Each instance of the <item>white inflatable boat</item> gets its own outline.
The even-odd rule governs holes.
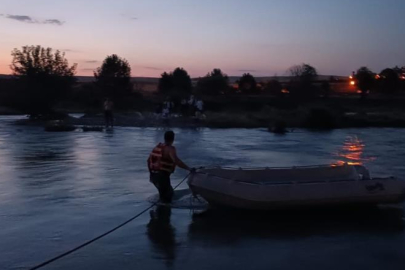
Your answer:
[[[293,208],[309,206],[323,206],[349,204],[374,204],[401,203],[405,198],[405,182],[392,177],[386,178],[371,178],[367,169],[363,166],[343,164],[345,165],[328,165],[301,167],[249,169],[236,169],[219,167],[199,170],[189,176],[188,183],[192,192],[201,196],[211,204],[236,208],[264,210],[287,208]]]

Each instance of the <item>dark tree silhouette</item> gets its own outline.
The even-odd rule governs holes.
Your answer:
[[[401,82],[400,85],[400,90],[405,92],[405,66],[404,66],[400,69],[402,70],[398,73],[400,77]]]
[[[106,97],[110,97],[119,106],[117,107],[128,106],[127,102],[127,97],[131,94],[132,90],[131,75],[131,68],[127,60],[118,56],[114,54],[106,57],[101,66],[93,73],[96,79],[96,83],[97,87],[101,90],[102,95]]]
[[[185,95],[191,94],[192,90],[192,84],[191,79],[186,70],[182,68],[177,68],[169,74],[165,72],[161,75],[158,86],[159,92],[163,94],[176,95],[180,96]]]
[[[297,96],[308,97],[315,96],[317,93],[317,89],[311,83],[317,78],[318,74],[316,69],[310,65],[303,63],[305,64],[298,65],[291,67],[288,71],[292,77],[290,84],[290,93]]]
[[[187,71],[182,68],[176,68],[173,72],[173,82],[175,91],[179,94],[190,94],[192,91],[192,85],[191,78],[187,72]]]
[[[246,74],[243,74],[238,83],[239,90],[243,93],[248,94],[255,94],[258,92],[257,83],[254,77],[249,73],[244,73]]]
[[[20,109],[34,117],[40,115],[52,113],[54,105],[62,99],[72,87],[75,82],[75,75],[77,64],[70,66],[64,54],[57,50],[55,52],[50,48],[44,48],[40,46],[23,46],[22,50],[14,49],[11,54],[12,58],[11,70],[13,71],[13,75],[18,78],[20,95],[17,105]]]
[[[168,94],[173,90],[174,86],[172,75],[173,74],[168,74],[167,72],[163,72],[165,73],[161,74],[161,78],[159,80],[158,89],[160,93],[164,94]]]
[[[318,75],[317,70],[313,67],[311,65],[307,64],[303,63],[305,64],[293,66],[289,70],[289,72],[294,78],[295,79],[301,82],[307,83],[311,83],[314,79],[315,80]]]
[[[358,84],[358,87],[361,92],[361,99],[365,99],[367,95],[368,91],[372,90],[374,86],[375,80],[375,76],[373,72],[366,67],[361,67],[361,68],[357,70],[357,72],[355,76]]]
[[[204,77],[199,80],[197,86],[197,91],[202,94],[209,95],[217,95],[222,93],[226,93],[229,88],[229,80],[227,75],[223,73],[220,69],[214,69],[213,71],[209,73]]]
[[[405,69],[405,67],[399,68],[401,67],[396,66],[392,69],[398,74],[399,77],[401,74]]]
[[[379,89],[381,93],[387,94],[391,94],[396,92],[400,89],[401,83],[399,75],[394,69],[390,69],[388,68],[383,70],[380,74],[379,83]]]

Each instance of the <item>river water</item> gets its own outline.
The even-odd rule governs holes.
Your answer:
[[[176,208],[156,207],[121,229],[83,249],[49,265],[43,269],[215,269],[219,268],[230,269],[403,269],[405,265],[405,234],[402,229],[402,212],[396,208],[367,212],[295,212],[266,214],[199,212],[187,207]],[[42,128],[12,125],[17,117],[0,117],[0,269],[26,269],[80,244],[110,229],[149,206],[151,198],[156,197],[156,189],[149,183],[146,162],[149,152],[162,138],[165,129],[147,128],[116,128],[111,132],[85,132],[47,133]],[[283,166],[325,164],[344,162],[365,164],[374,176],[395,176],[405,179],[405,129],[348,129],[329,132],[313,132],[298,130],[284,136],[272,134],[263,129],[175,129],[178,155],[191,166],[218,165],[241,167]],[[178,169],[171,180],[177,184],[187,173]],[[186,184],[179,189],[187,189]]]

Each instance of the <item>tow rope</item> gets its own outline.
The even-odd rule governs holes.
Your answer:
[[[119,229],[131,222],[152,208],[158,204],[158,202],[154,202],[153,204],[137,214],[129,219],[113,228],[106,232],[92,239],[87,241],[84,243],[65,252],[50,259],[35,266],[31,268],[28,269],[30,270],[34,270],[39,269],[49,264],[65,257],[72,253],[81,249],[95,242],[96,241],[101,239]],[[190,176],[191,172],[179,183],[179,184],[175,186],[173,190],[175,190]]]

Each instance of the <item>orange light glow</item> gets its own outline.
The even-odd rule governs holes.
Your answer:
[[[281,92],[285,94],[289,94],[290,92],[286,89],[282,89]]]
[[[380,79],[380,75],[377,74],[375,77],[376,79]]]
[[[350,85],[354,86],[356,84],[355,81],[350,81]]]
[[[353,137],[348,137],[345,141],[342,148],[338,153],[337,155],[341,160],[337,161],[334,165],[338,166],[341,165],[345,164],[352,165],[361,165],[366,161],[371,161],[376,159],[373,157],[364,157],[364,152],[365,144],[356,136]]]
[[[353,79],[353,76],[349,76],[350,79]]]

